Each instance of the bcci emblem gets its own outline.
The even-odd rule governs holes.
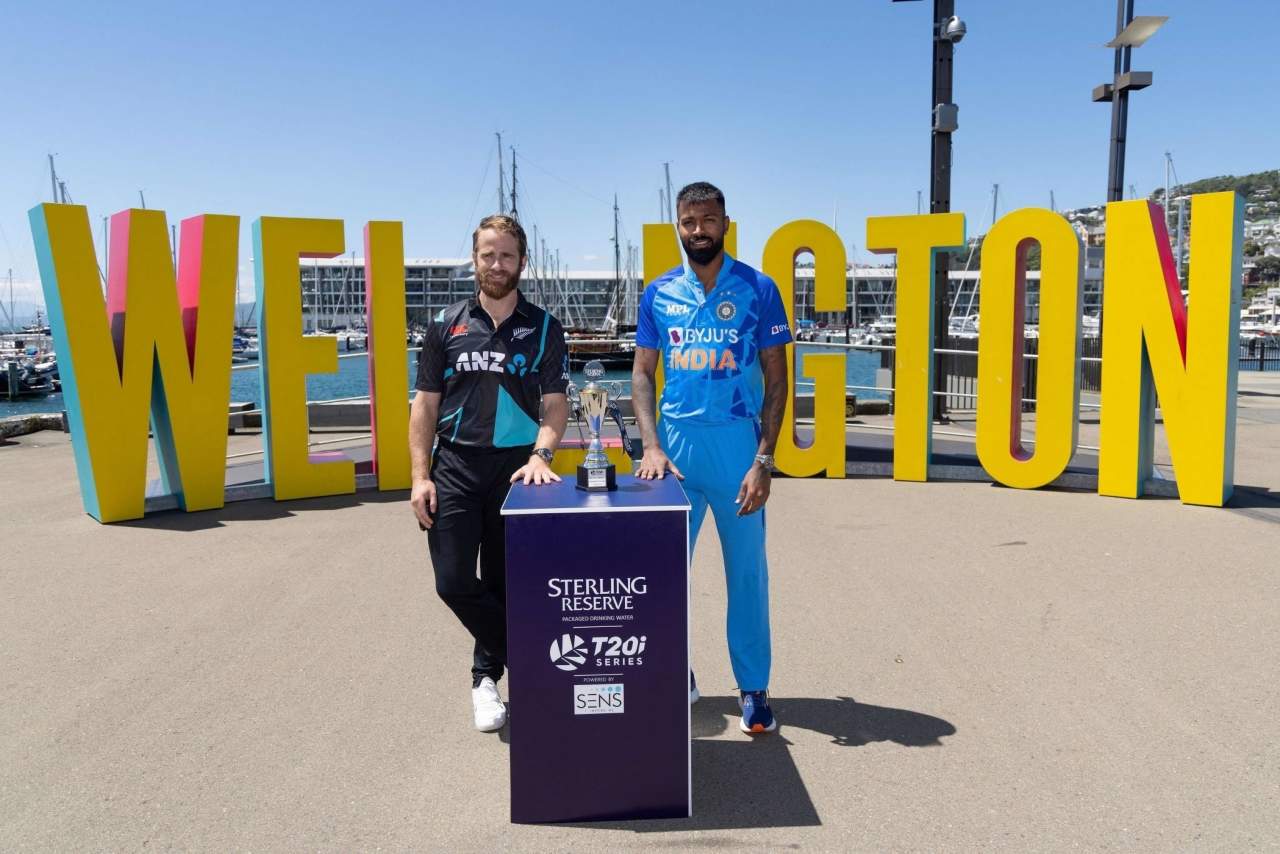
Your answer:
[[[586,662],[587,643],[578,635],[565,633],[559,640],[553,640],[550,646],[550,658],[555,667],[564,671],[572,672]]]
[[[726,300],[719,303],[715,309],[717,317],[721,320],[726,321],[732,320],[736,315],[736,307],[732,301]]]

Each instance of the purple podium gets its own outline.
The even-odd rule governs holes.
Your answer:
[[[616,492],[586,493],[569,481],[543,486],[513,485],[502,509],[506,531],[511,821],[529,823],[685,817],[691,814],[688,628],[688,502],[675,476],[647,482],[619,474]]]

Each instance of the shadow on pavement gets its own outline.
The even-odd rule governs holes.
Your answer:
[[[692,818],[646,821],[575,823],[575,827],[634,831],[638,833],[672,833],[693,831],[812,826],[822,824],[793,758],[785,732],[791,729],[806,729],[828,736],[834,745],[856,747],[878,742],[891,742],[908,747],[942,746],[941,738],[955,734],[956,728],[946,720],[918,712],[860,703],[849,697],[826,698],[772,698],[779,720],[779,731],[764,737],[713,738],[737,726],[739,711],[735,697],[705,697],[692,708],[694,813]]]
[[[231,502],[218,509],[190,513],[180,510],[170,510],[152,513],[142,519],[113,523],[118,526],[160,530],[188,532],[222,527],[230,521],[259,521],[285,518],[312,511],[325,511],[368,504],[404,503],[405,526],[412,527],[416,524],[407,503],[408,490],[387,492],[364,491],[351,494],[277,502],[269,498]]]
[[[1274,491],[1262,486],[1256,486],[1236,485],[1231,498],[1226,503],[1227,508],[1275,508],[1280,507],[1280,491]]]
[[[787,729],[806,729],[828,736],[835,745],[857,747],[872,743],[889,741],[908,747],[942,746],[941,738],[955,734],[956,728],[946,720],[914,711],[859,703],[851,697],[823,698],[785,698],[772,697],[771,702],[778,715],[780,732],[784,734]],[[737,725],[739,710],[736,697],[707,697],[693,706],[693,734],[695,739],[719,734]]]

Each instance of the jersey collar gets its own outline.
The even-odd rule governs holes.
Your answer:
[[[683,277],[687,285],[692,289],[699,303],[703,302],[723,286],[730,276],[732,268],[736,262],[734,258],[725,250],[722,266],[717,276],[715,284],[710,292],[705,291],[700,280],[689,264],[685,263]]]
[[[522,290],[517,289],[518,299],[512,316],[518,315],[528,320],[532,315],[534,307],[526,298]],[[478,301],[478,292],[468,300],[468,311],[471,316],[476,317],[482,316],[487,319],[488,315]]]

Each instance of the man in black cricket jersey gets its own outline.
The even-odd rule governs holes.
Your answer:
[[[567,423],[568,356],[561,324],[549,313],[527,301],[517,287],[527,259],[526,235],[514,218],[498,214],[483,219],[472,236],[477,295],[443,309],[428,326],[421,353],[409,429],[412,476],[411,506],[421,526],[426,529],[438,594],[475,638],[472,671],[472,695],[475,725],[481,731],[498,731],[508,716],[496,686],[503,673],[506,657],[504,528],[500,510],[512,482],[543,484],[561,480],[549,466]]]

